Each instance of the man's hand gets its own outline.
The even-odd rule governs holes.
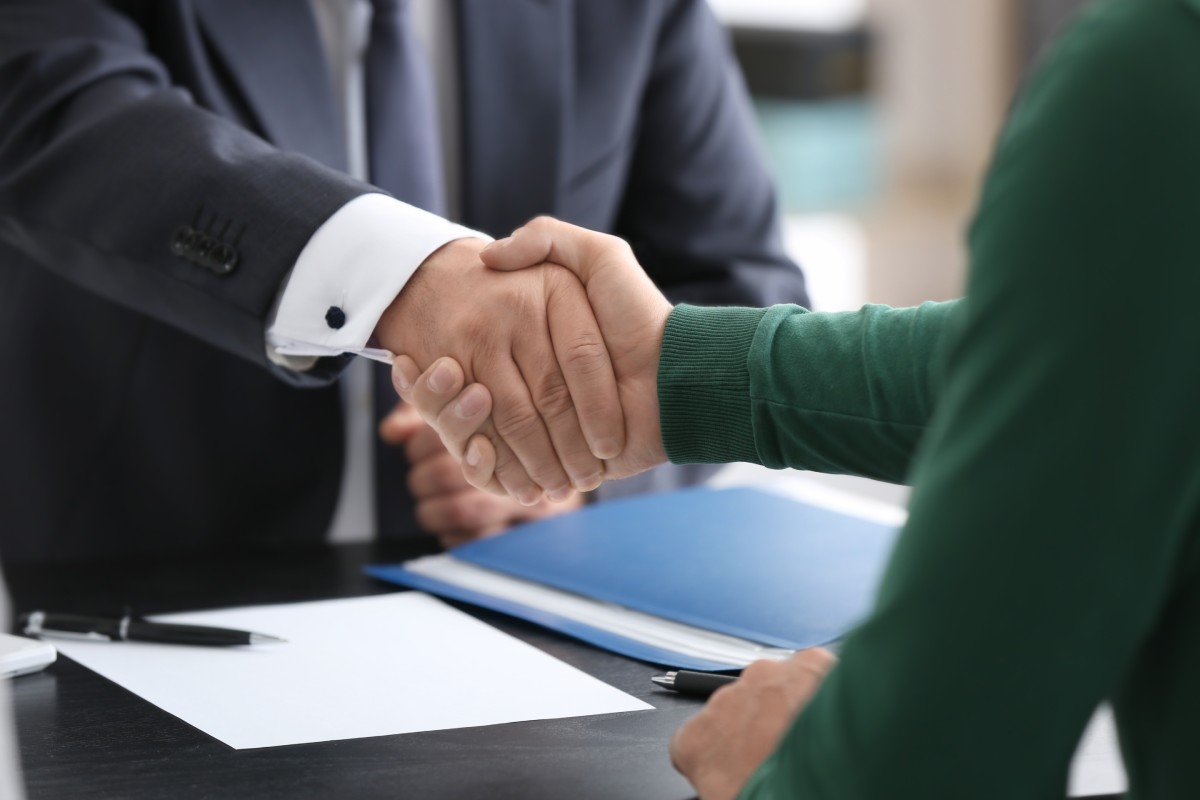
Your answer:
[[[480,491],[466,482],[457,461],[447,451],[434,431],[424,423],[414,407],[400,404],[380,423],[379,434],[386,443],[404,448],[409,461],[408,486],[416,502],[416,518],[421,527],[438,538],[440,544],[447,549],[481,538],[498,534],[515,524],[570,511],[582,506],[582,496],[577,494],[560,504],[542,500],[528,508],[506,496],[497,496]]]
[[[641,269],[627,244],[618,238],[593,232],[548,218],[540,218],[514,233],[510,239],[494,243],[482,252],[481,259],[493,270],[523,272],[527,269],[545,269],[548,261],[572,271],[583,283],[614,369],[625,425],[625,446],[620,456],[605,460],[605,478],[618,478],[635,474],[665,461],[658,416],[657,373],[662,339],[671,305]],[[394,373],[398,387],[442,437],[453,455],[469,455],[464,464],[464,474],[475,487],[492,485],[492,466],[504,463],[503,443],[485,430],[486,416],[442,413],[443,409],[461,407],[455,395],[440,391],[413,391],[420,365],[398,357]],[[522,455],[522,463],[542,473],[552,471],[555,452],[548,446],[529,447]],[[492,386],[475,375],[481,386],[469,386],[463,397],[485,398]]]
[[[553,500],[567,499],[574,488],[586,492],[603,481],[603,459],[619,454],[624,444],[624,423],[612,366],[581,284],[563,268],[545,266],[508,276],[485,268],[477,256],[484,243],[473,238],[450,242],[427,259],[377,323],[376,336],[382,346],[395,353],[405,353],[425,368],[440,355],[456,358],[471,379],[486,383],[494,398],[494,413],[485,429],[496,449],[495,480],[480,488],[506,492],[530,507],[543,496]]]
[[[717,690],[699,713],[680,728],[672,738],[669,749],[673,765],[693,786],[702,800],[730,800],[736,797],[755,770],[777,746],[795,717],[816,691],[836,660],[827,650],[816,648],[799,652],[787,661],[759,661],[746,668],[737,682]]]

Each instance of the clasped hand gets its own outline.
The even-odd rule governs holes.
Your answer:
[[[455,359],[458,374],[488,387],[485,398],[469,394],[454,406],[461,412],[487,410],[478,431],[492,443],[489,455],[491,470],[483,488],[512,495],[527,507],[545,499],[564,501],[574,492],[592,490],[605,478],[604,460],[620,454],[625,446],[625,424],[613,367],[582,285],[567,269],[547,264],[509,275],[487,269],[478,257],[484,243],[470,238],[449,243],[424,262],[379,321],[375,334],[383,348],[407,355],[403,363],[428,368],[439,355]],[[402,370],[395,370],[396,387],[407,398],[414,387]],[[450,455],[461,461],[463,449],[450,445]],[[481,405],[471,406],[473,396]]]
[[[544,328],[552,345],[539,348],[541,359],[556,354],[564,378],[550,392],[524,388],[521,379],[546,374],[547,361],[527,357],[524,363],[538,367],[493,371],[499,383],[484,375],[478,355],[467,352],[470,366],[457,353],[445,352],[431,364],[409,350],[398,349],[393,374],[397,391],[440,436],[448,451],[459,460],[468,483],[494,493],[507,492],[527,504],[537,501],[539,485],[548,497],[557,475],[579,473],[568,459],[590,465],[580,454],[589,452],[582,435],[593,419],[621,420],[620,434],[603,429],[620,446],[589,450],[604,462],[575,487],[585,491],[605,480],[630,476],[666,461],[659,428],[657,378],[660,351],[670,304],[641,268],[623,240],[542,217],[478,253],[482,264],[490,269],[493,280],[506,280],[533,273],[553,282],[553,291],[547,291],[545,310],[530,302],[512,310],[526,319],[524,329],[532,339]],[[513,425],[513,410],[526,393],[534,397],[550,395],[555,402],[539,404],[552,436],[529,435],[537,427],[527,415],[516,417],[523,424]],[[563,422],[570,401],[574,403],[581,423]]]

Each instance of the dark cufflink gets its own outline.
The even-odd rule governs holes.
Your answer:
[[[325,315],[325,319],[330,328],[339,329],[346,323],[346,313],[339,307],[335,306],[331,306],[327,311]]]

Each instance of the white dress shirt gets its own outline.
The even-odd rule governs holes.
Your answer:
[[[354,198],[318,229],[300,255],[282,289],[267,334],[268,351],[273,360],[297,370],[310,366],[314,357],[347,353],[360,353],[390,363],[390,354],[365,348],[379,318],[425,258],[452,239],[484,235],[379,193]],[[313,0],[316,19],[343,115],[351,175],[365,181],[368,175],[365,103],[364,64],[372,9],[368,0]],[[428,52],[437,47],[432,62],[442,135],[443,177],[454,215],[458,201],[458,131],[454,41],[451,4],[434,0],[412,0],[410,11],[417,35]],[[335,330],[325,320],[325,312],[333,305],[345,312],[345,323]]]
[[[444,244],[466,236],[488,237],[382,194],[367,194],[350,201],[329,218],[312,236],[281,289],[266,337],[267,354],[275,362],[300,371],[311,367],[317,357],[353,353],[390,364],[393,353],[366,347],[379,319],[421,263]],[[372,10],[369,0],[312,0],[314,14],[343,119],[350,175],[362,180],[369,179],[364,70]],[[332,541],[354,541],[372,537],[376,531],[373,464],[374,420],[370,366],[360,359],[351,364],[341,379],[346,449],[340,496],[328,538]],[[411,0],[409,11],[416,36],[431,60],[443,157],[443,178],[450,217],[456,216],[460,207],[457,53],[452,4],[441,0]],[[345,313],[345,325],[335,330],[325,320],[326,311],[334,305]]]

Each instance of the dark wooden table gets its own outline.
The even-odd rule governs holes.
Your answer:
[[[647,800],[693,797],[688,785],[670,767],[666,745],[673,731],[700,708],[700,701],[657,689],[649,680],[653,667],[592,648],[508,617],[459,606],[481,619],[654,706],[656,711],[618,714],[236,751],[64,657],[45,672],[13,680],[13,694],[29,800],[68,798],[340,798],[447,798]],[[43,608],[119,614],[126,603],[141,614],[367,595],[397,590],[362,575],[362,565],[398,561],[431,551],[427,544],[388,543],[371,545],[315,546],[291,550],[6,570],[15,610]]]
[[[13,680],[14,702],[29,800],[60,798],[410,798],[688,798],[694,795],[669,764],[666,745],[672,732],[699,708],[700,702],[658,689],[648,680],[655,668],[592,648],[507,617],[460,606],[487,622],[653,705],[657,710],[435,732],[236,751],[64,657],[45,672]],[[39,608],[119,612],[125,603],[146,614],[205,608],[369,595],[397,589],[361,575],[364,563],[399,561],[429,550],[418,544],[385,544],[311,548],[288,551],[8,570],[6,575],[15,610]]]

